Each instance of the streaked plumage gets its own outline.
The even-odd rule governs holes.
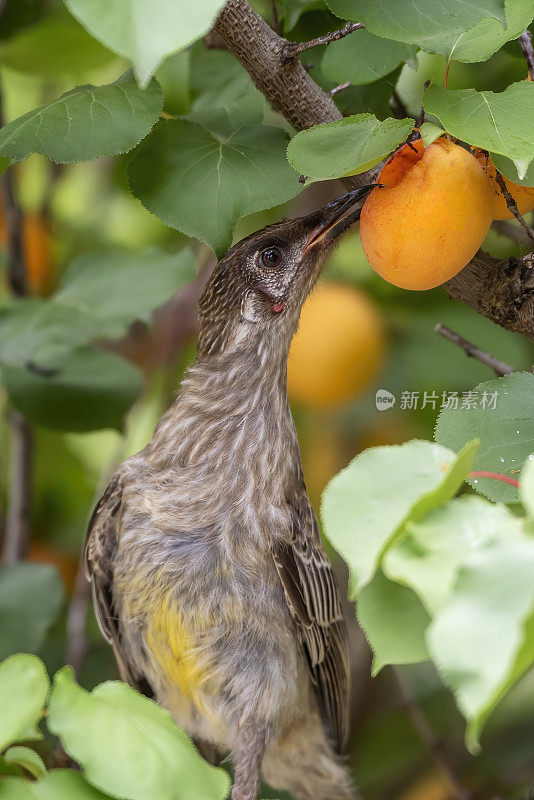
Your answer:
[[[255,800],[259,786],[259,766],[272,786],[291,790],[297,800],[350,800],[354,795],[339,755],[345,743],[348,724],[348,664],[346,634],[334,575],[321,543],[314,514],[302,478],[298,444],[286,394],[286,360],[303,301],[314,284],[340,223],[331,228],[348,201],[306,217],[272,226],[237,244],[219,263],[200,301],[199,355],[182,382],[178,399],[161,420],[146,448],[120,465],[91,517],[86,548],[86,563],[99,625],[114,650],[122,678],[137,688],[147,689],[202,746],[221,753],[230,752],[236,770],[232,800]],[[282,254],[281,263],[273,267],[263,254],[269,250]]]

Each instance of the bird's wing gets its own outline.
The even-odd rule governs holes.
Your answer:
[[[122,679],[139,689],[139,681],[128,666],[123,650],[120,627],[113,594],[113,563],[118,542],[120,522],[123,499],[123,489],[119,475],[114,475],[94,510],[89,522],[84,554],[84,560],[86,576],[91,583],[95,614],[100,628],[107,641],[112,645]]]
[[[274,553],[274,560],[282,583],[289,608],[296,622],[313,683],[316,689],[323,723],[338,752],[342,752],[347,738],[348,726],[349,663],[346,630],[335,577],[330,563],[321,542],[312,505],[307,501],[301,509],[293,509],[293,520],[291,541],[279,547]]]
[[[115,607],[113,592],[113,563],[118,541],[121,514],[123,502],[123,489],[119,476],[115,475],[94,510],[89,523],[84,554],[85,572],[92,585],[93,600],[96,618],[103,635],[112,646],[122,679],[147,696],[153,697],[154,693],[146,678],[128,662],[121,639],[120,623]],[[194,740],[202,755],[209,763],[216,764],[221,763],[223,756],[214,745],[200,740]]]

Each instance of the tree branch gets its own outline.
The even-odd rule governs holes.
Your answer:
[[[485,317],[505,328],[522,334],[534,341],[534,269],[529,266],[529,256],[504,260],[498,259],[480,250],[467,267],[443,285],[451,297],[466,304]]]
[[[507,237],[513,241],[521,245],[532,246],[532,240],[528,233],[524,230],[513,225],[510,221],[502,220],[497,220],[493,222],[493,228],[500,234]]]
[[[297,131],[322,123],[329,123],[343,118],[331,97],[320,88],[306,72],[297,58],[285,64],[282,57],[287,41],[274,32],[246,0],[228,0],[214,26],[228,48],[247,70],[256,86]],[[457,276],[442,285],[452,298],[467,305],[503,327],[523,334],[534,340],[534,270],[528,270],[527,261],[520,259],[499,260],[481,251]],[[343,179],[350,189],[371,182],[370,173]]]
[[[391,667],[402,703],[406,710],[417,733],[451,788],[453,797],[457,800],[471,800],[472,795],[462,784],[451,763],[442,741],[437,737],[421,707],[406,685],[397,667]]]
[[[495,169],[495,178],[500,188],[509,210],[516,219],[521,225],[528,236],[532,244],[534,241],[534,231],[521,214],[518,209],[516,201],[508,189],[504,178],[501,172],[497,169]]]
[[[347,22],[344,28],[315,38],[306,42],[297,43],[293,42],[288,42],[283,48],[281,58],[285,64],[295,58],[303,52],[318,46],[327,45],[344,37],[357,30],[363,29],[364,25],[360,23],[353,23]]]
[[[350,87],[353,83],[351,81],[347,81],[345,82],[340,84],[332,88],[329,92],[330,97],[334,97],[337,94],[345,89]]]
[[[80,672],[88,647],[86,632],[86,622],[90,596],[90,585],[85,574],[83,552],[79,559],[72,596],[68,609],[66,623],[66,645],[65,662],[73,668],[75,677],[79,680]]]
[[[8,502],[4,535],[4,554],[3,559],[5,563],[13,563],[27,556],[29,533],[29,518],[31,490],[32,436],[28,424],[23,416],[17,411],[12,411],[8,420],[11,440],[8,497]]]
[[[471,342],[441,323],[438,323],[435,328],[435,332],[462,349],[468,357],[472,357],[490,368],[495,372],[497,376],[501,377],[514,371],[513,367],[495,358],[479,348]]]
[[[23,245],[22,218],[22,213],[15,201],[12,180],[12,167],[9,167],[5,173],[0,177],[0,185],[2,209],[7,235],[7,272],[9,284],[12,292],[17,296],[24,296],[27,292]],[[0,90],[0,127],[4,125],[2,95]]]
[[[32,455],[32,433],[26,420],[18,411],[13,411],[7,420],[10,430],[10,466],[7,510],[4,533],[4,559],[6,563],[11,563],[25,557],[27,553],[29,536],[29,516],[31,493]],[[12,181],[12,168],[10,167],[0,178],[2,209],[7,231],[7,272],[10,289],[15,296],[22,297],[27,293],[26,271],[23,244],[22,214],[15,200]],[[2,95],[0,89],[0,127],[4,125]],[[0,16],[4,9],[5,3],[0,8]]]
[[[245,0],[229,0],[222,10],[215,24],[215,28],[227,46],[248,72],[257,88],[264,94],[274,108],[282,114],[297,131],[322,122],[333,122],[343,118],[333,101],[314,81],[307,73],[298,59],[293,59],[288,63],[283,63],[282,54],[288,42],[277,34]]]

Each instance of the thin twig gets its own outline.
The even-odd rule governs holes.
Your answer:
[[[332,97],[336,95],[338,93],[351,86],[352,85],[352,81],[347,81],[334,87],[329,91],[329,95]]]
[[[394,89],[391,98],[391,105],[396,117],[401,118],[409,118],[413,115],[410,114],[403,101],[396,89]]]
[[[493,228],[499,233],[519,244],[524,245],[531,246],[532,240],[526,231],[522,228],[517,227],[510,222],[505,220],[497,220],[493,222]]]
[[[68,610],[66,624],[66,663],[72,667],[76,678],[78,679],[88,646],[86,634],[86,621],[90,595],[90,586],[85,574],[83,553],[79,560],[71,599]]]
[[[364,29],[363,23],[352,23],[348,22],[341,30],[334,31],[306,42],[297,43],[289,42],[284,46],[281,55],[282,62],[286,63],[292,60],[303,52],[321,45],[327,45],[344,37],[357,30]]]
[[[11,291],[17,296],[23,296],[27,293],[26,276],[23,242],[23,220],[22,213],[15,200],[12,179],[12,166],[0,177],[0,185],[2,208],[7,234],[7,274]],[[0,126],[4,125],[1,92],[0,93]]]
[[[416,150],[412,143],[413,142],[421,138],[420,129],[425,119],[425,111],[423,106],[421,106],[420,112],[418,117],[412,130],[406,139],[406,143],[412,150]],[[424,84],[424,92],[428,88],[431,82],[428,79]]]
[[[90,586],[85,574],[84,555],[84,548],[80,553],[73,592],[67,613],[66,628],[66,663],[72,666],[76,677],[79,675],[88,646],[86,631],[87,614],[90,598]],[[121,437],[111,457],[101,471],[95,490],[93,498],[93,507],[97,503],[112,475],[117,465],[123,458],[127,445],[125,438]]]
[[[406,685],[397,668],[393,667],[391,669],[396,681],[399,693],[404,707],[409,715],[413,725],[423,743],[449,784],[456,800],[471,800],[472,795],[462,784],[453,766],[450,762],[443,743],[436,735],[419,704]]]
[[[496,169],[495,172],[495,178],[505,199],[508,208],[513,215],[520,223],[532,241],[534,241],[534,231],[530,225],[526,221],[519,211],[515,200],[509,191],[506,184],[504,177],[500,171]]]
[[[31,431],[24,417],[18,411],[13,411],[9,416],[8,421],[10,432],[10,467],[7,510],[4,537],[4,552],[3,559],[5,563],[13,563],[27,556],[29,535],[31,486],[32,440]]]
[[[277,34],[281,35],[282,31],[279,17],[277,7],[276,0],[271,0],[272,12],[273,24],[273,28]]]
[[[483,351],[471,342],[441,323],[438,323],[435,328],[435,332],[462,349],[468,357],[472,357],[490,368],[500,377],[515,371],[513,367],[495,358],[489,354]]]
[[[531,80],[534,80],[534,51],[532,43],[532,33],[526,28],[519,38],[519,42],[527,63],[529,75]]]
[[[28,551],[32,464],[32,434],[26,419],[16,410],[9,415],[8,423],[10,430],[10,469],[7,510],[4,534],[4,559],[8,564],[25,557]],[[7,231],[7,272],[10,289],[15,296],[22,297],[27,293],[27,286],[23,242],[22,213],[15,202],[11,166],[0,178],[0,187],[2,202],[2,209]],[[0,90],[0,127],[4,124],[2,92]],[[4,9],[5,5],[0,5],[0,15]]]
[[[203,36],[203,43],[206,49],[223,50],[227,49],[225,44],[218,33],[213,29]]]

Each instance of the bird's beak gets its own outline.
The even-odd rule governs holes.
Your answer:
[[[376,184],[372,184],[355,189],[324,206],[317,214],[320,221],[312,230],[304,251],[306,253],[316,246],[329,244],[360,218],[362,200],[365,200]],[[360,203],[358,208],[345,216],[343,215],[356,203]]]

